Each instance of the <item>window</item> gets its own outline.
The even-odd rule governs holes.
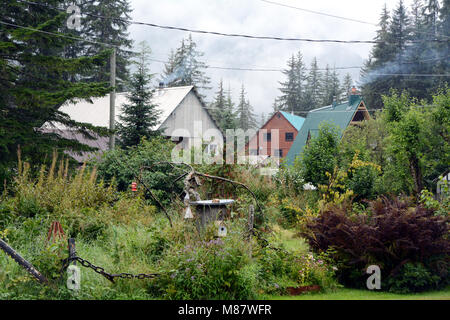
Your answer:
[[[286,132],[285,135],[285,141],[293,141],[294,139],[294,133],[290,132]]]
[[[276,149],[275,148],[274,153],[275,151],[274,156],[281,158],[283,157],[283,150],[281,149]]]
[[[264,136],[264,141],[269,142],[271,141],[271,133],[264,133],[263,138]]]

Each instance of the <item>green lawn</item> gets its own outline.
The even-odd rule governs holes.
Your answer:
[[[263,296],[262,299],[267,300],[450,300],[450,287],[440,291],[427,292],[414,294],[397,294],[365,290],[349,289],[345,288],[336,290],[336,292],[328,293],[313,293],[296,296]]]

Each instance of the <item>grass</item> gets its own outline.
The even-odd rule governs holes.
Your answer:
[[[305,240],[302,238],[297,237],[294,231],[290,230],[284,229],[277,225],[273,225],[272,228],[274,231],[278,239],[282,242],[284,246],[287,250],[292,251],[308,252],[309,248],[309,247]]]
[[[268,300],[450,300],[450,287],[446,288],[446,289],[439,291],[424,292],[415,294],[398,294],[365,290],[342,288],[330,293],[313,293],[295,296],[278,296],[270,295],[262,296],[261,299]]]

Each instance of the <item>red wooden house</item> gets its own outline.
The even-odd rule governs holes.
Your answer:
[[[252,137],[246,147],[250,156],[266,156],[284,158],[287,154],[297,135],[304,122],[305,118],[282,111],[278,111],[259,129],[256,135]]]

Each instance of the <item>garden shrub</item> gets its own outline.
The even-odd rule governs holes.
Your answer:
[[[400,269],[397,274],[393,276],[388,278],[387,285],[390,291],[396,293],[404,293],[425,291],[425,290],[438,287],[438,285],[440,278],[438,275],[433,275],[423,264],[419,263],[405,263]]]
[[[155,137],[150,140],[143,139],[139,145],[131,147],[125,150],[117,148],[113,150],[105,152],[100,159],[92,162],[91,165],[97,167],[99,177],[109,183],[115,182],[119,191],[128,191],[132,182],[136,180],[136,175],[140,175],[140,168],[143,166],[151,166],[157,162],[171,161],[171,154],[174,144],[169,140],[162,137]],[[182,181],[178,181],[174,186],[173,181],[178,171],[180,172],[178,176],[183,172],[169,165],[157,165],[148,170],[144,170],[141,179],[150,189],[154,190],[156,194],[161,202],[167,204],[173,196],[172,191],[178,194],[182,191]],[[184,170],[186,168],[180,167]],[[141,186],[138,188],[145,188]]]
[[[225,240],[219,239],[204,241],[182,247],[178,247],[167,254],[162,264],[162,275],[151,284],[149,290],[156,295],[168,299],[219,299],[223,300],[232,299],[250,299],[255,297],[253,278],[248,273],[244,267],[248,264],[249,259],[242,242],[230,243],[231,239],[227,238]]]
[[[324,123],[319,126],[319,132],[316,137],[312,137],[308,144],[305,147],[301,157],[298,157],[294,162],[294,167],[298,171],[300,171],[303,178],[306,183],[310,183],[315,186],[327,184],[329,178],[325,173],[332,173],[337,164],[338,154],[339,136],[340,136],[338,127],[329,123]]]
[[[323,251],[333,247],[336,251],[333,257],[338,263],[339,270],[338,277],[346,285],[357,287],[364,287],[366,276],[365,271],[368,266],[374,264],[380,266],[385,284],[394,285],[393,280],[388,280],[402,271],[401,267],[406,263],[421,263],[430,272],[431,276],[438,276],[439,280],[435,282],[438,286],[445,285],[450,271],[447,267],[442,269],[442,265],[449,266],[450,247],[448,217],[434,216],[434,210],[425,208],[421,206],[411,207],[408,201],[402,201],[398,199],[390,200],[385,197],[371,203],[371,214],[350,215],[346,207],[338,206],[330,207],[315,218],[311,220],[308,226],[310,232],[303,233],[314,250]],[[409,287],[404,289],[414,291],[416,287]],[[422,289],[431,289],[428,285]]]

